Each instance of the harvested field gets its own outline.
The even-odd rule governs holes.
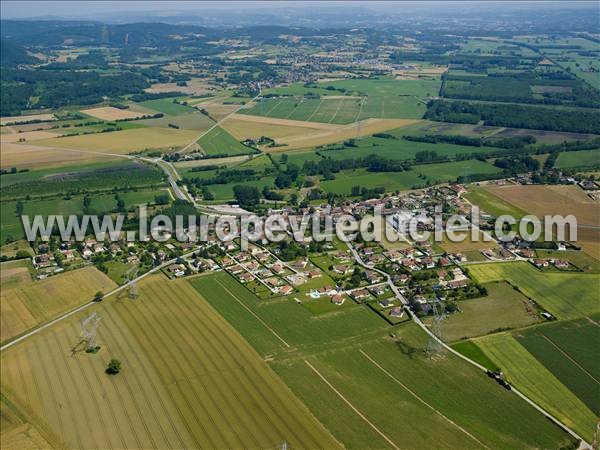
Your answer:
[[[476,240],[471,240],[471,230],[466,231],[456,231],[455,234],[459,236],[466,235],[466,238],[461,242],[452,242],[444,232],[443,242],[439,244],[443,250],[449,253],[463,253],[469,251],[479,251],[489,249],[497,249],[498,247],[497,243],[493,240],[489,241],[490,242],[484,241],[484,234],[480,231]]]
[[[215,100],[213,101],[203,102],[196,105],[196,108],[201,109],[205,109],[210,115],[214,120],[219,121],[223,119],[231,114],[235,111],[240,108],[241,105],[237,104],[225,104],[220,100]]]
[[[168,128],[138,128],[107,133],[101,133],[50,139],[38,141],[36,144],[49,147],[75,149],[85,150],[93,152],[101,152],[125,154],[150,149],[175,149],[188,144],[197,138],[197,132],[190,130],[184,130]]]
[[[289,150],[306,148],[335,143],[348,139],[371,135],[372,134],[411,125],[419,121],[414,119],[367,119],[356,123],[336,126],[334,130],[321,131],[303,136],[297,136],[279,139],[277,142],[286,146],[284,147],[277,147],[264,150],[271,152],[284,152]]]
[[[37,140],[54,138],[55,137],[60,136],[60,134],[46,131],[30,131],[26,132],[9,134],[2,134],[0,138],[0,143],[12,143],[32,141]]]
[[[116,120],[130,119],[134,119],[143,116],[144,114],[140,112],[136,112],[129,109],[121,109],[113,107],[108,106],[106,107],[101,107],[82,110],[80,111],[87,115],[103,120],[111,121]]]
[[[187,86],[179,86],[175,83],[159,83],[153,84],[150,88],[146,88],[144,92],[153,93],[180,92],[183,94],[192,95],[201,95],[215,90],[213,86],[212,88],[204,79],[193,79],[186,82]]]
[[[338,444],[247,343],[184,281],[169,282],[163,276],[153,276],[139,284],[140,297],[134,302],[126,298],[108,299],[93,308],[103,318],[98,333],[99,353],[72,352],[79,340],[79,321],[90,312],[79,314],[2,353],[2,391],[19,409],[36,412],[40,421],[62,438],[70,448],[275,448],[285,441],[294,448],[339,448]],[[124,364],[121,373],[113,378],[103,372],[110,358],[117,358]]]
[[[95,293],[99,291],[107,292],[117,286],[106,275],[94,267],[90,266],[85,268],[71,271],[39,281],[28,281],[8,289],[2,289],[0,307],[1,313],[0,318],[2,326],[0,338],[3,342],[39,324],[52,319],[56,316],[91,300]]]
[[[31,168],[29,169],[68,166],[78,163],[106,162],[116,158],[90,152],[75,151],[57,148],[27,144],[7,143],[2,143],[0,153],[0,167],[5,168],[17,167],[18,168]],[[57,139],[53,139],[48,142],[53,142]]]
[[[15,124],[32,121],[32,120],[47,121],[51,121],[57,119],[53,114],[38,114],[34,115],[14,116],[0,117],[0,125]]]

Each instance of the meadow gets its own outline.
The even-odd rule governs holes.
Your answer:
[[[488,290],[488,296],[460,301],[458,305],[460,312],[452,314],[446,317],[443,323],[443,340],[450,342],[487,334],[499,330],[524,327],[540,321],[539,314],[533,306],[529,312],[525,307],[529,300],[522,294],[512,288],[508,283],[498,282],[494,283],[487,283],[483,286]]]
[[[139,123],[147,126],[163,128],[169,127],[169,125],[174,125],[184,130],[205,131],[209,129],[215,122],[205,115],[197,111],[193,111],[173,116],[168,115],[161,118],[139,120]]]
[[[18,284],[11,286],[10,279],[2,279],[1,305],[1,316],[2,330],[0,338],[3,342],[20,334],[35,326],[52,319],[58,315],[92,300],[95,293],[99,291],[108,292],[117,285],[95,267],[91,266],[84,268],[66,272],[40,281],[33,281],[30,277],[20,278]],[[7,288],[3,287],[6,282]]]
[[[93,308],[102,318],[98,333],[99,353],[93,354],[73,350],[79,342],[79,321],[91,312],[79,314],[2,353],[2,393],[21,409],[34,414],[39,423],[47,425],[72,448],[274,448],[286,441],[291,446],[301,448],[338,448],[337,443],[253,350],[186,282],[170,282],[161,276],[155,276],[140,282],[138,299],[131,301],[125,292],[120,298],[107,300]],[[110,358],[118,358],[123,364],[122,372],[112,378],[103,372]]]
[[[198,143],[206,155],[213,156],[233,156],[243,154],[257,153],[257,151],[242,144],[221,127],[217,126],[209,131],[196,141]]]
[[[589,169],[600,166],[600,149],[593,150],[572,152],[561,152],[555,164],[555,167],[560,169],[573,168],[584,168]]]
[[[572,428],[589,442],[596,427],[596,415],[556,377],[510,334],[500,334],[477,339],[476,343],[488,357],[492,359],[503,371],[508,382],[515,385],[518,389],[560,420],[564,424]]]
[[[137,103],[142,107],[163,113],[171,116],[175,116],[187,113],[194,111],[194,109],[188,106],[182,105],[174,102],[175,98],[170,97],[158,99],[145,101]]]
[[[541,272],[528,262],[510,262],[508,263],[482,264],[469,266],[469,273],[480,283],[485,283],[504,280],[519,288],[522,293],[536,301],[539,305],[555,316],[560,319],[568,319],[581,317],[596,313],[600,311],[597,288],[600,281],[600,276],[595,274],[571,273],[557,273]]]

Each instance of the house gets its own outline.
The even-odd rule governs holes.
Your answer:
[[[534,265],[539,268],[546,267],[550,266],[549,265],[549,263],[547,260],[539,259],[534,259],[533,262]]]
[[[386,289],[384,285],[376,285],[378,286],[373,286],[368,288],[368,289],[372,294],[377,296],[381,295],[385,293]]]
[[[245,283],[253,280],[254,277],[250,273],[246,272],[242,273],[241,273],[238,278],[239,278],[240,282]]]
[[[377,303],[383,308],[387,308],[391,306],[392,306],[392,302],[386,299],[382,299],[384,300],[381,300]]]
[[[137,255],[129,255],[126,260],[128,264],[136,265],[140,263],[139,258]]]
[[[533,249],[528,248],[524,248],[524,249],[519,250],[520,255],[526,258],[533,258],[535,255],[535,253]]]
[[[439,258],[438,262],[441,267],[446,267],[450,265],[451,263],[449,259],[445,257],[440,257],[442,258]]]
[[[351,271],[351,266],[347,265],[334,265],[333,268],[334,272],[344,275],[350,273]]]
[[[318,270],[311,270],[308,274],[308,278],[312,279],[321,277],[322,275],[322,273]]]
[[[356,300],[359,300],[365,298],[366,298],[369,296],[369,292],[365,289],[358,289],[354,291],[349,294]]]
[[[565,269],[569,267],[569,261],[563,260],[555,260],[554,262],[554,266],[558,269]]]
[[[292,268],[293,267],[296,269],[301,269],[299,270],[306,268],[308,261],[307,259],[301,259],[296,261],[295,260],[292,264]]]
[[[462,278],[460,279],[455,279],[448,282],[448,287],[455,289],[465,287],[469,284],[470,280],[467,278]]]
[[[236,275],[244,271],[243,267],[240,265],[235,265],[228,268],[228,270],[232,273]]]
[[[435,265],[432,258],[430,257],[425,257],[420,260],[420,263],[426,267],[426,268],[430,269],[435,267]]]
[[[82,250],[81,254],[82,253],[83,258],[87,258],[86,259],[92,256],[93,255],[93,251],[90,248],[86,247]]]
[[[71,260],[75,258],[75,252],[72,250],[62,250],[61,252],[64,257],[67,261]]]
[[[185,275],[185,269],[186,269],[185,265],[176,263],[171,265],[167,268],[167,271],[171,273],[177,277],[181,277],[181,276]]]
[[[274,273],[279,274],[283,273],[285,270],[284,266],[279,261],[271,266],[271,269]]]
[[[46,253],[38,255],[35,258],[35,262],[38,268],[46,267],[50,266],[50,255]]]
[[[389,311],[389,315],[392,317],[402,317],[403,315],[403,311],[401,307],[394,307]]]
[[[331,302],[335,304],[336,305],[340,306],[345,302],[345,298],[340,294],[336,294],[331,297]]]
[[[366,276],[367,281],[370,283],[375,283],[379,282],[382,278],[381,275],[376,272],[372,271],[367,271]]]
[[[289,285],[285,285],[279,289],[279,293],[283,294],[281,295],[286,295],[290,294],[293,290],[293,288]]]
[[[416,295],[414,298],[414,302],[418,303],[419,304],[423,305],[427,303],[427,299],[424,296],[420,295]]]

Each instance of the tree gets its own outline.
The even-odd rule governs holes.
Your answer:
[[[21,216],[23,214],[24,206],[22,201],[18,201],[16,204],[15,209],[15,213],[17,216]]]
[[[111,359],[109,362],[105,372],[110,375],[115,375],[117,374],[121,371],[122,365],[120,361],[116,359]]]
[[[260,200],[260,193],[257,187],[253,186],[236,185],[233,189],[235,198],[241,207],[245,208],[254,206],[258,204]]]
[[[94,300],[95,302],[99,302],[103,300],[104,295],[102,291],[98,291],[94,296]]]

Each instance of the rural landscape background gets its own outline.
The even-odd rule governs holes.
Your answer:
[[[598,448],[600,404],[600,78],[600,12],[598,2],[23,2],[1,1],[0,38],[0,447],[4,449],[257,448],[572,449]],[[239,240],[221,242],[210,227],[207,242],[127,242],[125,231],[136,231],[142,203],[151,215],[225,217],[322,214],[336,221],[349,214],[360,219],[382,209],[381,227],[392,227],[399,239],[319,242],[307,233],[303,239],[261,240],[243,249]],[[62,241],[56,227],[48,240],[26,240],[22,215],[91,215],[125,216],[123,234],[113,241],[95,238],[89,227],[83,240]],[[530,215],[575,215],[577,240],[552,230],[552,241],[500,240],[500,232],[518,231]],[[490,239],[419,242],[405,236],[402,221],[420,217],[420,231],[432,231],[434,212],[441,205],[444,217],[460,215],[466,225],[459,230]],[[516,222],[496,231],[495,219],[508,213]],[[471,207],[481,209],[481,223],[472,223]]]

